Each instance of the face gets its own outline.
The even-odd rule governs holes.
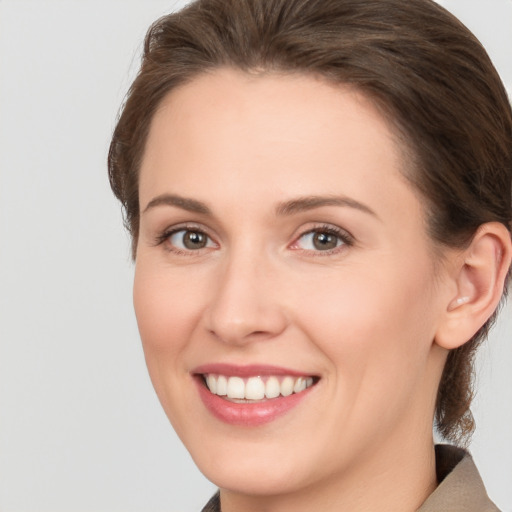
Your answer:
[[[430,439],[436,388],[443,362],[433,343],[444,300],[441,272],[433,259],[432,243],[427,236],[421,201],[402,175],[404,160],[386,122],[362,94],[306,76],[252,75],[220,69],[171,92],[154,116],[140,173],[140,235],[137,246],[134,303],[150,376],[166,414],[201,470],[218,486],[237,492],[257,494],[283,493],[350,476],[377,465],[400,447]]]

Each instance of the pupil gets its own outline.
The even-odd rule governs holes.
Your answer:
[[[336,248],[337,244],[337,237],[333,235],[326,233],[316,233],[313,238],[313,243],[316,249],[323,250],[327,250],[331,249]]]
[[[187,231],[184,236],[183,242],[186,248],[191,249],[197,249],[202,248],[206,246],[206,237],[203,233]]]

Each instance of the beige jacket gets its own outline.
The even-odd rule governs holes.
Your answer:
[[[462,449],[446,445],[436,445],[436,466],[439,485],[424,503],[416,512],[499,512],[499,510],[489,498],[487,494],[483,483],[471,456]],[[203,512],[221,512],[218,492],[201,511]]]
[[[471,456],[465,450],[447,445],[436,445],[436,466],[439,485],[417,512],[500,512],[488,496],[481,478]]]

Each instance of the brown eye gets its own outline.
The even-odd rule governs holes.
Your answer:
[[[178,250],[183,250],[190,251],[199,250],[208,247],[212,247],[214,244],[205,233],[197,230],[185,229],[181,229],[171,234],[168,238],[169,243]]]
[[[294,248],[314,252],[325,252],[337,249],[345,245],[351,245],[351,240],[348,234],[343,231],[333,230],[336,228],[326,228],[324,229],[312,230],[305,233],[300,237],[294,245]]]
[[[183,244],[186,248],[191,250],[198,249],[205,247],[207,243],[207,236],[203,233],[191,231],[187,231],[183,236]]]
[[[335,235],[328,233],[318,232],[313,234],[312,242],[314,247],[318,250],[328,250],[333,249],[337,247],[339,242],[339,238]]]

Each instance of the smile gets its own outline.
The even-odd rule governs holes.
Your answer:
[[[224,423],[246,427],[257,427],[273,421],[295,409],[316,388],[320,378],[313,375],[303,374],[294,370],[263,365],[238,366],[223,364],[213,364],[195,368],[192,373],[201,400],[209,413]]]
[[[286,397],[295,393],[299,393],[312,386],[315,383],[313,377],[303,376],[296,377],[288,375],[286,376],[254,376],[247,378],[236,376],[230,376],[211,374],[204,374],[203,378],[210,392],[216,395],[221,396],[234,401],[245,400],[251,401],[277,398],[281,396]]]

